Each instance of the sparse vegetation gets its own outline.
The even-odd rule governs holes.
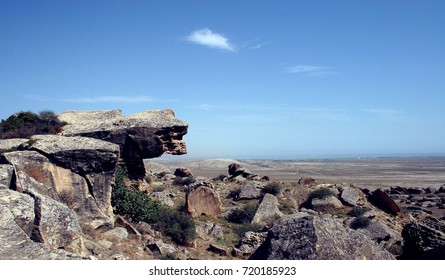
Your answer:
[[[262,230],[263,228],[262,226],[255,223],[251,224],[252,223],[244,223],[239,225],[238,225],[233,228],[234,233],[238,235],[241,238],[246,232],[250,231],[257,232]]]
[[[251,204],[247,204],[241,209],[236,209],[231,212],[228,216],[227,220],[232,223],[241,224],[246,223],[250,223],[254,216],[257,210],[258,206],[259,205]]]
[[[335,196],[335,192],[332,190],[328,188],[323,187],[318,189],[317,189],[313,191],[309,194],[309,196],[308,200],[311,200],[315,198],[322,199],[331,196]]]
[[[117,167],[115,175],[115,186],[112,192],[112,205],[115,209],[115,213],[126,216],[132,222],[136,223],[140,221],[155,225],[157,229],[173,239],[172,240],[180,244],[189,244],[194,239],[196,234],[195,229],[195,224],[192,218],[183,213],[165,206],[159,202],[152,199],[136,188],[127,188],[124,184],[124,180],[128,175],[124,167]]]
[[[280,183],[276,182],[271,182],[265,186],[262,191],[263,194],[269,193],[270,194],[275,195],[279,194],[281,190],[281,186]]]
[[[362,216],[358,216],[351,222],[350,227],[353,229],[365,228],[369,226],[370,222],[371,222],[369,218]]]
[[[367,212],[371,210],[370,209],[366,207],[355,206],[355,208],[354,206],[348,214],[351,216],[356,217],[357,217],[361,216]]]
[[[54,112],[50,111],[43,111],[38,114],[36,114],[30,111],[22,111],[11,116],[7,119],[1,121],[0,126],[0,139],[21,138],[28,138],[33,135],[40,134],[56,134],[60,132],[65,123],[60,121],[57,117]]]
[[[237,188],[229,192],[228,197],[229,198],[230,198],[236,201],[237,199],[238,201],[241,192],[241,188]]]
[[[196,180],[194,177],[177,177],[173,180],[173,184],[177,186],[186,186],[191,184],[197,181]]]

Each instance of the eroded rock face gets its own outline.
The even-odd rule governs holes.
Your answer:
[[[2,185],[6,187],[6,188],[10,188],[12,179],[13,177],[14,169],[12,165],[0,164],[0,185]],[[1,186],[0,188],[2,188]]]
[[[266,193],[261,202],[251,222],[256,224],[265,225],[273,223],[273,221],[282,216],[283,216],[283,213],[279,210],[278,205],[279,205],[278,200],[275,196],[268,193]]]
[[[164,153],[178,155],[186,153],[186,145],[182,138],[187,132],[188,124],[175,118],[174,113],[170,110],[152,110],[123,117],[120,110],[115,110],[111,111],[69,111],[59,114],[59,119],[68,123],[68,125],[64,126],[62,134],[68,136],[84,136],[103,140],[120,145],[120,153],[122,162],[126,164],[131,177],[139,179],[143,178],[145,174],[143,159],[158,157]]]
[[[1,139],[0,142],[0,153],[17,150],[18,147],[23,144],[27,142],[30,139],[20,138],[16,138],[12,139]]]
[[[207,187],[202,186],[195,189],[187,194],[186,203],[186,210],[192,217],[196,217],[202,215],[210,216],[215,217],[222,213],[222,206],[221,201],[217,193],[211,189]]]
[[[380,259],[384,260],[395,259],[392,255],[379,247],[365,235],[346,227],[330,215],[311,216],[304,213],[298,213],[289,216],[285,216],[276,222],[269,232],[266,240],[260,248],[252,255],[251,259],[288,260],[300,260],[304,259],[315,260],[368,259]]]
[[[384,192],[380,189],[377,189],[370,195],[369,200],[370,202],[382,210],[389,214],[396,215],[400,210],[399,206],[395,203],[395,201]]]

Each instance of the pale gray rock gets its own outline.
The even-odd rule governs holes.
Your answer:
[[[254,223],[262,225],[266,225],[271,223],[276,219],[284,215],[279,209],[278,206],[279,205],[278,200],[275,196],[270,194],[266,193],[261,202],[251,222],[252,223]]]
[[[171,207],[174,206],[174,203],[172,199],[173,195],[170,191],[163,191],[161,192],[153,192],[151,195],[152,198],[156,200],[161,202],[163,204]]]
[[[275,222],[273,226],[269,231],[267,239],[259,249],[252,255],[251,259],[288,260],[335,260],[350,259],[348,260],[363,259],[390,260],[395,259],[390,253],[380,247],[366,236],[345,226],[330,215],[321,215],[313,216],[303,213],[299,213],[288,216],[286,216]]]
[[[0,164],[0,185],[4,185],[6,188],[10,188],[11,186],[11,181],[13,176],[14,170],[14,169],[12,165]]]
[[[170,110],[152,110],[124,117],[118,109],[113,111],[69,111],[59,114],[59,119],[68,123],[63,129],[62,134],[68,136],[84,136],[103,140],[120,145],[120,158],[127,167],[129,174],[132,178],[142,179],[145,175],[145,171],[143,159],[158,157],[164,153],[175,154],[177,155],[186,153],[186,147],[182,137],[187,133],[188,124],[175,118],[174,113]]]
[[[315,198],[311,200],[311,203],[312,209],[318,212],[323,212],[330,211],[336,209],[342,208],[344,206],[343,205],[340,200],[333,196],[328,196],[324,198]]]
[[[113,246],[113,242],[107,240],[101,239],[103,240],[100,240],[96,243],[99,245],[103,248],[107,250],[108,250]]]
[[[173,173],[169,168],[168,166],[149,160],[145,159],[144,161],[144,165],[146,173],[147,174],[152,175],[167,174],[171,174]]]
[[[340,198],[343,201],[348,205],[353,206],[357,206],[357,202],[361,199],[364,198],[362,191],[354,187],[344,187],[341,193]]]
[[[13,151],[17,149],[18,149],[19,146],[29,141],[29,139],[19,138],[16,138],[12,139],[0,139],[0,153],[8,152],[9,151]]]
[[[389,240],[392,234],[392,231],[386,225],[379,221],[374,221],[369,224],[366,228],[360,229],[358,230],[361,232],[366,235],[371,239],[379,243],[384,240]]]
[[[0,205],[8,209],[13,214],[15,223],[21,228],[23,232],[27,234],[30,237],[34,228],[35,213],[34,200],[31,196],[14,191],[12,190],[7,189],[3,190],[0,190]]]
[[[262,184],[255,182],[249,181],[243,185],[240,189],[240,193],[238,197],[238,199],[256,199],[260,198],[262,194],[263,186]]]
[[[250,231],[245,233],[240,241],[240,243],[238,247],[244,256],[249,255],[250,255],[258,249],[265,241],[267,237],[268,233],[266,232],[254,232]]]
[[[128,238],[128,231],[124,228],[121,227],[117,227],[113,229],[105,232],[103,235],[106,240],[117,243],[121,242],[126,239]]]
[[[178,252],[179,251],[177,247],[171,244],[165,243],[161,240],[157,240],[153,242],[146,245],[152,252],[160,254],[161,256],[168,257],[173,257],[177,256]]]
[[[209,240],[213,238],[220,239],[224,238],[224,233],[222,227],[218,225],[211,222],[199,223],[199,221],[196,225],[196,232],[198,237],[204,240]]]

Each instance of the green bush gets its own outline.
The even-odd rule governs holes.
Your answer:
[[[246,223],[250,223],[254,216],[257,210],[258,206],[253,204],[248,204],[243,207],[243,209],[236,209],[234,210],[228,215],[227,220],[232,223],[241,224]]]
[[[243,237],[244,234],[249,231],[257,232],[262,230],[263,228],[263,227],[255,223],[251,224],[252,223],[245,223],[238,225],[233,228],[233,232],[239,236],[240,238]]]
[[[166,235],[172,238],[175,242],[186,245],[191,243],[195,238],[195,224],[192,218],[178,211],[163,205],[160,202],[153,200],[136,188],[127,188],[124,184],[124,180],[128,175],[124,167],[117,167],[115,174],[115,185],[112,192],[112,205],[116,214],[123,215],[127,217],[132,222],[136,223],[142,221],[150,224],[154,224],[156,228]]]
[[[262,191],[263,194],[269,193],[270,194],[275,195],[279,194],[281,190],[281,186],[280,183],[276,182],[271,182],[264,187]]]
[[[328,188],[323,187],[318,189],[317,189],[313,191],[309,194],[309,199],[307,200],[311,200],[315,198],[322,199],[331,196],[335,196],[335,192],[332,190]]]
[[[55,114],[51,111],[43,111],[38,114],[36,114],[30,111],[22,111],[11,116],[7,119],[1,121],[0,126],[0,139],[19,138],[28,138],[34,135],[41,134],[55,134],[60,133],[62,128],[66,123],[60,121]]]
[[[350,227],[353,229],[365,228],[369,226],[370,222],[370,219],[362,216],[358,216],[351,222]]]

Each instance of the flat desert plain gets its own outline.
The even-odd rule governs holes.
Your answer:
[[[438,188],[445,184],[445,157],[383,157],[379,158],[352,158],[330,159],[305,159],[283,160],[246,160],[224,159],[189,160],[173,159],[160,159],[152,161],[166,165],[173,171],[178,167],[185,167],[190,169],[194,175],[212,178],[222,174],[227,175],[227,168],[230,163],[236,162],[255,174],[262,176],[269,176],[271,180],[289,182],[294,182],[303,177],[312,177],[320,183],[350,183],[362,188],[367,188],[371,190],[378,188],[388,188],[392,186],[425,188],[434,187]]]

